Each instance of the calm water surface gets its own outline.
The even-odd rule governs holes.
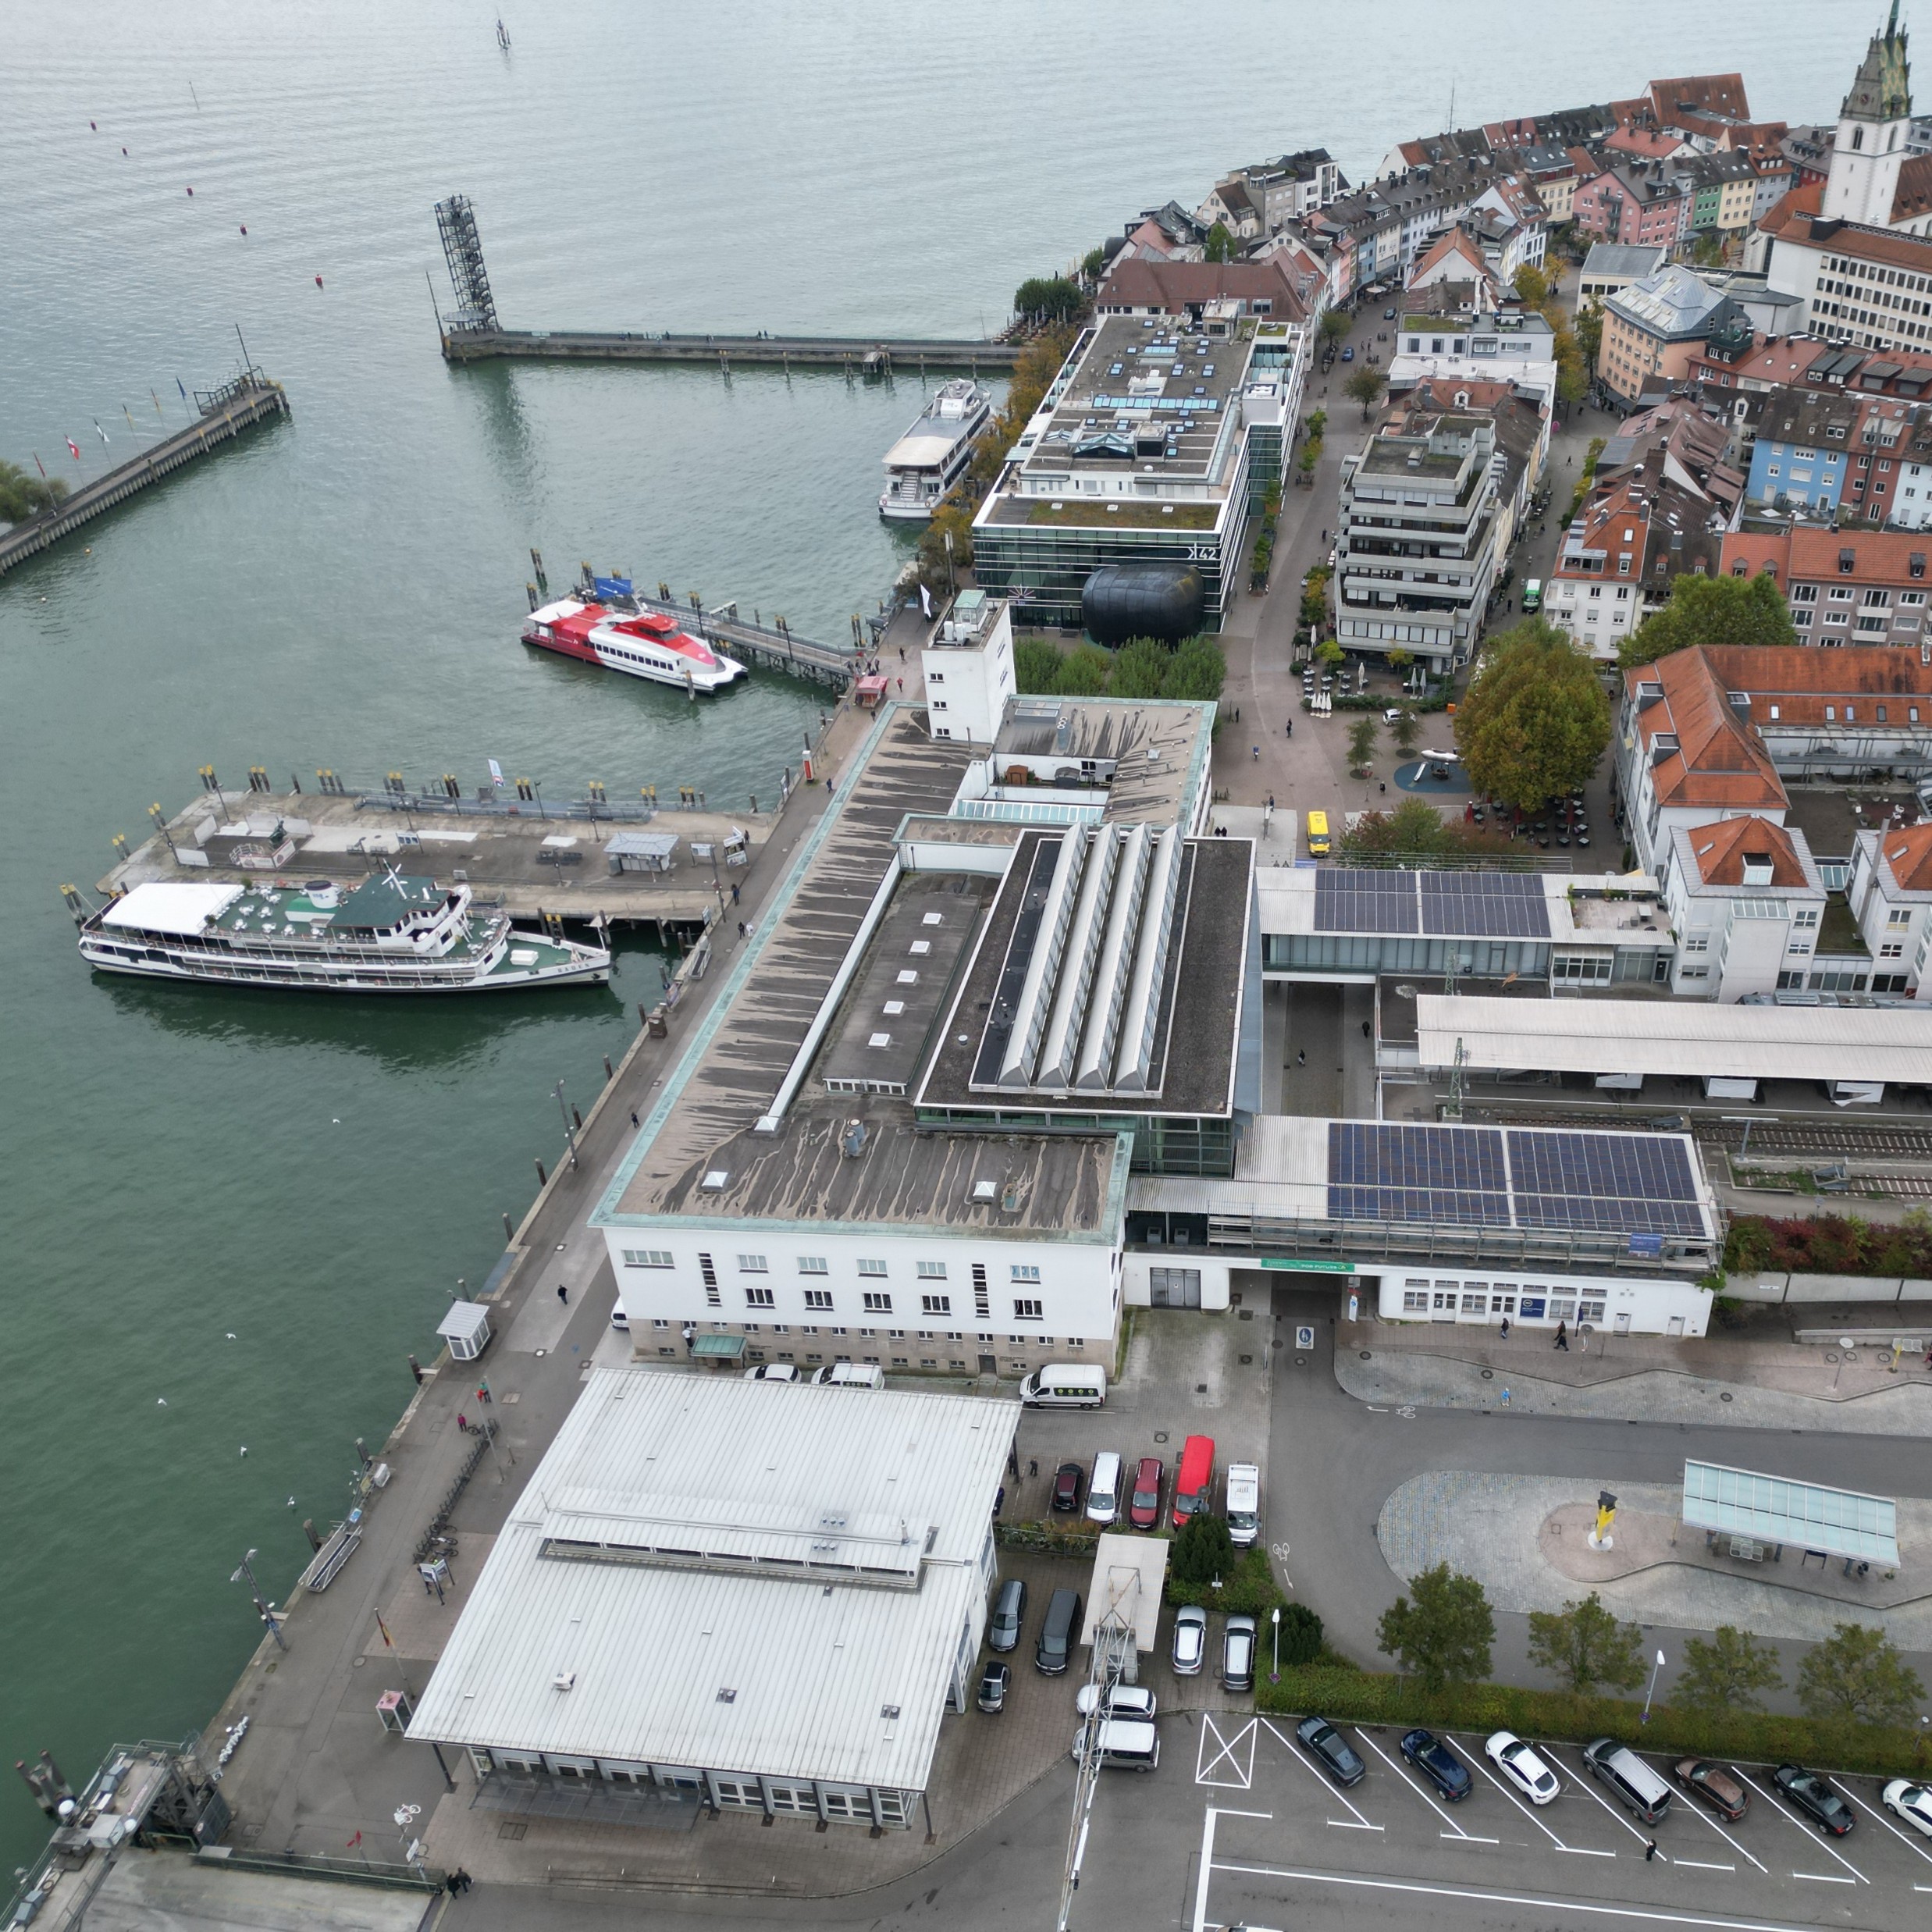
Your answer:
[[[0,73],[0,456],[92,475],[185,415],[177,392],[225,379],[247,348],[290,390],[295,413],[0,582],[0,984],[5,987],[0,1172],[9,1238],[0,1286],[0,1386],[12,1454],[0,1496],[0,1759],[50,1747],[76,1773],[116,1736],[180,1735],[203,1722],[259,1633],[229,1571],[251,1544],[276,1595],[306,1557],[298,1519],[338,1514],[357,1435],[384,1435],[458,1276],[481,1279],[558,1137],[553,1083],[586,1103],[656,969],[633,952],[614,989],[402,1007],[95,982],[79,966],[57,886],[93,883],[155,800],[177,808],[196,770],[482,774],[489,756],[562,792],[696,782],[716,801],[772,789],[817,699],[773,677],[706,706],[532,656],[514,641],[532,543],[562,580],[581,557],[837,634],[882,594],[905,550],[873,514],[882,450],[918,410],[917,385],[631,368],[445,368],[436,353],[429,281],[443,278],[431,204],[456,190],[475,198],[500,311],[511,326],[973,333],[998,326],[1019,279],[1068,262],[1140,207],[1202,194],[1225,164],[1322,142],[1360,177],[1397,137],[1461,122],[1634,93],[1651,75],[1744,66],[1756,110],[1799,121],[1832,115],[1877,12],[1775,1],[1750,16],[1709,0],[1536,11],[1471,0],[1187,5],[1106,0],[899,0],[892,6],[504,2],[513,49],[498,50],[489,0],[269,8],[233,0],[98,0],[9,12]],[[41,1841],[25,1790],[0,1806],[6,1867]]]

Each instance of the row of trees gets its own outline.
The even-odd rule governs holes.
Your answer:
[[[1576,329],[1555,301],[1550,277],[1534,265],[1525,264],[1516,271],[1513,285],[1520,300],[1542,315],[1553,330],[1553,353],[1557,368],[1557,394],[1560,400],[1571,405],[1582,401],[1589,392],[1590,368],[1595,361],[1593,351],[1588,362]],[[1596,325],[1600,341],[1600,318]]]
[[[1211,637],[1197,636],[1172,649],[1156,640],[1137,638],[1112,651],[1084,641],[1067,652],[1043,639],[1023,639],[1015,645],[1015,674],[1018,691],[1026,694],[1212,701],[1219,697],[1226,677],[1226,659],[1219,646]]]
[[[1480,1582],[1443,1564],[1418,1574],[1379,1621],[1378,1646],[1430,1692],[1489,1677],[1494,1617]],[[1813,1645],[1799,1664],[1795,1688],[1799,1704],[1809,1717],[1897,1728],[1912,1722],[1926,1695],[1923,1682],[1883,1631],[1863,1624],[1840,1621],[1831,1637]],[[1575,1695],[1636,1688],[1649,1669],[1646,1644],[1638,1625],[1619,1621],[1594,1591],[1556,1612],[1530,1613],[1529,1660]],[[1783,1672],[1774,1647],[1745,1631],[1725,1624],[1685,1643],[1680,1670],[1667,1700],[1670,1707],[1704,1715],[1763,1710],[1764,1695],[1785,1688]]]

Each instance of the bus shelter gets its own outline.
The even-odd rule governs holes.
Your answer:
[[[1825,1563],[1835,1556],[1844,1560],[1847,1570],[1876,1563],[1892,1570],[1899,1565],[1896,1503],[1888,1499],[1717,1464],[1688,1461],[1685,1464],[1681,1519],[1687,1527],[1704,1529],[1708,1548],[1727,1541],[1729,1554],[1749,1560],[1779,1560],[1788,1545]]]

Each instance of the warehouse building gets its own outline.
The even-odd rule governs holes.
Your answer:
[[[620,1368],[596,1370],[492,1547],[412,1719],[410,1735],[465,1749],[489,1802],[528,1811],[560,1787],[595,1792],[592,1814],[617,1823],[683,1797],[725,1809],[896,1828],[909,1825],[929,1777],[945,1711],[965,1710],[996,1568],[991,1514],[1017,1425],[1018,1404],[945,1394],[824,1388]]]

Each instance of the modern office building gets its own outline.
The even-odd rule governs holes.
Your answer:
[[[1109,315],[1083,332],[983,503],[974,523],[975,575],[980,585],[1013,600],[1016,623],[1026,627],[1077,628],[1086,577],[1104,564],[1165,565],[1197,572],[1204,585],[1206,628],[1216,630],[1246,564],[1243,539],[1258,500],[1260,477],[1251,475],[1258,436],[1265,436],[1277,475],[1292,382],[1258,363],[1258,339],[1265,329],[1285,350],[1295,325],[1239,315],[1233,304],[1210,304],[1201,317]]]

